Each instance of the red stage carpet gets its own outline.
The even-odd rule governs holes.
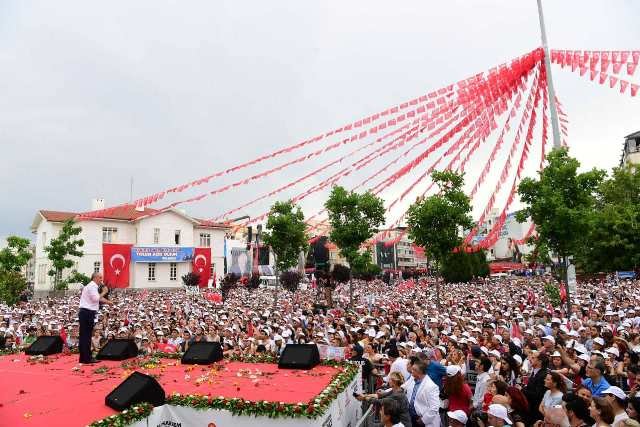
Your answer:
[[[77,364],[77,355],[48,357],[51,363],[29,363],[25,354],[0,357],[0,426],[49,426],[84,426],[94,421],[116,413],[104,404],[104,397],[133,371],[122,364],[129,362],[102,362],[94,365],[82,366]],[[235,362],[223,362],[214,366],[182,365],[178,360],[162,359],[158,365],[136,369],[141,372],[157,376],[167,395],[176,392],[183,394],[198,393],[231,398],[238,397],[250,400],[264,400],[289,403],[306,402],[316,397],[330,382],[337,370],[331,367],[319,366],[309,371],[279,370],[275,364],[259,364]],[[95,372],[96,368],[110,368],[104,372]]]

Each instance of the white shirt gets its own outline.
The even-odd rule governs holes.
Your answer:
[[[437,385],[432,381],[428,375],[425,375],[418,387],[414,402],[414,407],[417,415],[419,416],[426,427],[440,427],[440,419],[439,412],[440,406],[439,389]],[[408,381],[404,383],[402,387],[406,392],[408,401],[410,402],[415,384],[415,380],[412,376]]]
[[[628,415],[627,413],[623,411],[614,417],[614,422],[613,420],[612,426],[616,427],[620,427],[623,425],[622,422],[630,417]]]
[[[403,357],[398,357],[391,365],[389,373],[384,379],[387,383],[389,377],[392,372],[397,372],[401,373],[405,381],[409,380],[411,375],[407,369],[407,359],[401,358]]]
[[[95,282],[91,281],[84,287],[81,294],[79,307],[95,311],[99,310],[99,305],[100,295],[98,291],[98,286]]]
[[[477,409],[482,409],[484,395],[486,391],[487,387],[487,383],[489,379],[489,372],[483,372],[477,376],[475,391],[473,398],[473,407]]]

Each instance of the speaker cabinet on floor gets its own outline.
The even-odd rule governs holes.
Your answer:
[[[138,372],[134,372],[111,392],[105,397],[105,404],[111,408],[116,410],[121,411],[133,405],[143,402],[147,402],[154,406],[159,406],[165,404],[165,392],[158,382],[152,377]]]
[[[320,360],[318,348],[315,344],[287,344],[279,359],[278,366],[279,368],[290,369],[311,369],[320,363]]]
[[[25,353],[29,355],[49,355],[54,354],[61,353],[63,348],[63,339],[59,336],[39,336],[25,351]]]
[[[181,364],[201,364],[205,365],[222,360],[223,354],[221,345],[217,342],[195,342],[190,345],[188,349],[184,354],[181,360]]]
[[[96,357],[99,360],[112,360],[119,361],[138,356],[138,348],[133,339],[111,339],[100,349]]]

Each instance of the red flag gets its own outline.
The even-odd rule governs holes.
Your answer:
[[[559,292],[560,296],[562,302],[565,302],[567,297],[567,294],[566,289],[564,283],[561,283],[559,288]]]
[[[633,97],[635,97],[637,94],[638,90],[640,87],[640,85],[635,84],[631,83],[630,85],[631,95]]]
[[[117,244],[103,243],[103,253],[104,283],[108,286],[114,288],[125,288],[129,286],[129,269],[131,258],[131,244]]]
[[[522,338],[522,334],[519,325],[517,321],[513,321],[511,325],[511,329],[510,334],[512,338],[517,338],[521,339]]]
[[[206,287],[211,276],[211,248],[195,248],[194,252],[193,267],[193,273],[200,275],[199,287]]]
[[[627,63],[627,74],[630,75],[630,76],[634,74],[638,64],[636,63]]]
[[[624,80],[620,80],[620,93],[624,93],[629,83],[629,82]]]
[[[609,78],[610,84],[610,88],[613,88],[616,84],[618,82],[618,78],[613,76],[610,76]]]

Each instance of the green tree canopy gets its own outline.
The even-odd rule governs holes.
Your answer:
[[[518,212],[517,217],[518,221],[524,222],[528,216],[535,223],[539,238],[544,243],[553,251],[563,257],[575,253],[583,242],[590,228],[590,217],[596,203],[596,191],[605,174],[602,170],[595,169],[578,174],[579,161],[569,156],[567,148],[555,149],[547,156],[548,164],[539,174],[537,179],[527,177],[522,180],[518,188],[518,192],[525,208]]]
[[[32,256],[31,252],[29,248],[30,242],[28,239],[15,236],[9,236],[7,239],[7,246],[0,251],[0,271],[11,271],[20,272],[24,266],[28,263]]]
[[[52,268],[48,271],[48,275],[54,277],[54,285],[55,289],[66,289],[67,281],[62,280],[62,274],[64,270],[74,267],[74,263],[71,257],[83,257],[83,252],[79,248],[84,247],[84,240],[76,238],[82,231],[81,226],[77,226],[73,220],[67,220],[63,225],[61,232],[57,237],[51,240],[49,246],[45,247],[45,251],[52,263]]]
[[[590,224],[589,231],[581,251],[578,252],[578,264],[582,269],[590,272],[607,271],[616,271],[634,269],[640,266],[640,168],[614,168],[611,177],[603,181],[598,190],[595,207],[590,216]]]
[[[331,227],[330,240],[340,248],[340,253],[349,263],[352,268],[363,258],[359,253],[359,249],[364,242],[378,232],[380,226],[385,220],[385,212],[383,200],[369,192],[363,193],[349,192],[340,186],[335,186],[325,204],[328,214]]]
[[[433,171],[432,179],[440,189],[440,193],[418,201],[410,206],[407,215],[407,222],[409,229],[409,235],[417,245],[423,247],[428,256],[439,265],[453,250],[462,244],[462,230],[471,228],[473,224],[470,214],[472,210],[469,197],[463,191],[464,178],[462,174],[458,174],[452,171]]]
[[[300,208],[295,206],[292,201],[287,201],[283,202],[276,202],[272,207],[269,213],[266,226],[267,230],[264,234],[263,241],[271,247],[277,258],[277,268],[281,273],[297,265],[300,252],[306,249],[308,245],[308,237],[306,233],[306,225],[304,221],[304,216]]]

